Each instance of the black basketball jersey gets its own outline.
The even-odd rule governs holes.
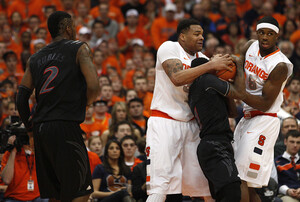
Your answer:
[[[225,82],[220,80],[213,75],[205,74],[195,79],[189,90],[189,105],[201,129],[200,136],[202,138],[207,135],[219,135],[226,136],[231,139],[233,138],[233,135],[229,125],[227,107],[225,97],[212,88],[209,88],[211,82]],[[215,79],[208,79],[205,77],[212,77]]]
[[[76,62],[76,57],[78,50],[83,43],[83,42],[64,39],[50,44],[39,51],[30,58],[30,68],[35,89],[37,104],[33,118],[34,123],[57,120],[75,121],[80,123],[84,121],[86,105],[87,104],[86,91],[86,84],[85,79],[80,69],[80,67]]]

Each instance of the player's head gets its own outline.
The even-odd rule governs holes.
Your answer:
[[[184,48],[186,52],[193,55],[198,52],[202,50],[204,37],[203,39],[203,30],[198,20],[192,19],[183,19],[183,20],[179,22],[177,29],[178,39],[178,41],[183,48]]]
[[[71,17],[67,12],[61,11],[54,11],[49,17],[47,22],[48,26],[48,29],[53,39],[57,37],[58,36],[62,36],[66,33],[69,39],[75,40],[76,39],[76,35],[75,26]]]
[[[275,47],[277,40],[279,36],[279,25],[276,19],[270,16],[266,16],[264,17],[258,21],[256,29],[258,39],[259,43],[260,49],[267,50],[272,49]]]
[[[192,60],[191,64],[191,68],[204,64],[210,60],[205,59],[207,58],[203,58],[199,57],[201,58],[197,58],[193,60]]]

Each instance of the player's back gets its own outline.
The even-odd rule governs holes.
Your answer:
[[[64,39],[50,44],[35,54],[30,59],[30,68],[34,84],[37,103],[33,120],[35,123],[40,122],[57,120],[61,120],[81,122],[84,121],[86,101],[87,103],[86,94],[86,84],[84,76],[81,72],[80,67],[76,62],[76,57],[78,50],[83,43],[78,41],[66,40]]]

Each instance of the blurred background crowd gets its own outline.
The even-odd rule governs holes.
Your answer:
[[[75,22],[78,40],[86,42],[92,50],[94,63],[99,79],[100,92],[96,102],[87,108],[85,121],[81,125],[83,136],[90,154],[91,173],[99,163],[106,161],[105,153],[111,144],[117,144],[122,151],[120,155],[125,160],[125,164],[133,171],[135,166],[145,161],[145,139],[147,127],[147,120],[150,115],[150,108],[155,82],[155,69],[156,51],[163,42],[168,40],[177,41],[176,29],[179,21],[184,18],[193,18],[199,21],[204,31],[204,43],[203,52],[208,58],[216,54],[232,54],[239,55],[241,47],[250,39],[256,39],[256,21],[265,16],[272,16],[278,21],[281,28],[277,47],[290,59],[294,66],[293,75],[284,90],[284,102],[278,115],[282,120],[282,129],[275,148],[275,156],[282,155],[286,148],[284,142],[285,136],[289,130],[298,130],[298,124],[300,117],[300,0],[294,0],[0,0],[0,117],[2,130],[10,125],[12,117],[18,116],[15,105],[15,95],[25,70],[27,61],[29,57],[51,42],[51,36],[47,29],[47,19],[51,13],[57,10],[63,10],[72,15]],[[145,186],[142,182],[137,193],[134,186],[130,191],[131,196],[137,200],[145,201]],[[243,115],[242,110],[243,103],[236,101],[237,106],[240,113],[236,119],[230,119],[232,130]],[[35,102],[34,93],[30,100],[30,106],[34,114]],[[292,122],[290,128],[284,128],[286,121]],[[299,175],[300,166],[299,162],[297,181],[300,189]],[[134,173],[132,180],[137,176],[144,177]],[[6,187],[3,182],[3,193]],[[142,167],[136,170],[144,171]],[[127,135],[133,138],[126,139]]]

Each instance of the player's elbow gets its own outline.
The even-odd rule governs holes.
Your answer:
[[[174,75],[174,76],[170,78],[173,84],[177,87],[181,86],[187,83],[182,79],[179,77]]]

